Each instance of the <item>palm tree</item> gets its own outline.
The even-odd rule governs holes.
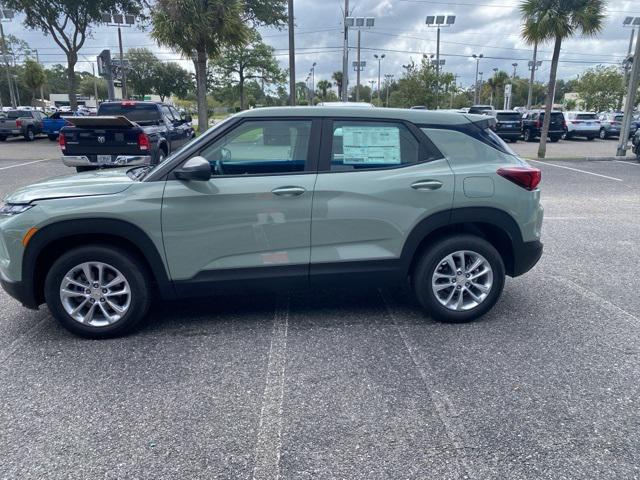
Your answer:
[[[207,60],[218,56],[223,46],[239,44],[246,41],[249,31],[243,20],[244,4],[239,0],[158,0],[152,13],[153,26],[151,36],[161,45],[177,49],[185,56],[193,59],[195,66],[199,131],[204,132],[208,127],[207,98]]]
[[[343,76],[343,72],[341,71],[334,71],[332,75],[332,79],[337,87],[339,95],[342,99],[342,92]]]
[[[522,37],[530,44],[541,43],[551,40],[555,42],[545,103],[545,113],[538,154],[538,158],[544,158],[546,153],[546,141],[549,129],[550,120],[559,56],[563,40],[579,33],[585,36],[594,36],[602,30],[603,26],[605,4],[604,0],[524,0],[520,7],[523,21]]]
[[[503,71],[497,71],[487,82],[491,92],[491,105],[499,98],[499,93],[504,90],[504,86],[508,82],[510,78],[507,72]],[[499,106],[499,102],[497,102]]]
[[[317,82],[317,89],[320,91],[321,95],[320,95],[323,101],[326,99],[327,92],[331,87],[332,86],[331,82],[330,82],[326,80],[321,80]]]

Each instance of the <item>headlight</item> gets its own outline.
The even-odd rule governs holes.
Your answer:
[[[11,216],[16,215],[25,211],[33,207],[33,205],[29,204],[12,204],[4,204],[0,205],[0,216]]]

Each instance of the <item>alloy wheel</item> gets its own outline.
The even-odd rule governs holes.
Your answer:
[[[102,262],[85,262],[74,267],[63,277],[59,290],[61,303],[64,309],[69,316],[81,324],[96,327],[101,327],[111,325],[119,321],[127,312],[131,304],[131,289],[129,283],[123,274],[114,267]]]
[[[441,260],[432,276],[432,291],[439,303],[449,310],[458,311],[468,311],[480,305],[488,296],[493,285],[493,271],[489,262],[481,255],[472,251],[462,250],[451,253]]]

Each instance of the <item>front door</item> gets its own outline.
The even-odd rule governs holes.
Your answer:
[[[248,280],[274,278],[286,281],[307,279],[310,256],[311,206],[316,175],[317,142],[312,140],[312,119],[257,120],[244,121],[203,147],[199,154],[211,162],[213,174],[209,182],[167,180],[163,201],[162,220],[164,243],[171,276],[181,294],[201,293],[218,281],[236,280],[248,286]]]

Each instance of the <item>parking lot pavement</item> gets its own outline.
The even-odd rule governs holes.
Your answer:
[[[555,143],[547,142],[547,150],[546,157],[559,159],[566,158],[570,158],[574,159],[583,157],[612,157],[616,155],[618,140],[614,138],[603,140],[597,138],[591,141],[579,138],[574,138],[567,140],[561,140]],[[518,141],[516,144],[509,143],[509,146],[518,154],[527,158],[537,158],[539,142],[530,142]],[[630,159],[635,159],[635,155],[630,151],[626,154]]]
[[[539,265],[525,276],[507,280],[503,297],[492,312],[479,321],[461,325],[438,324],[425,316],[405,289],[352,291],[288,292],[273,296],[221,296],[197,302],[154,305],[149,325],[135,336],[105,341],[86,341],[71,336],[52,320],[45,308],[33,313],[0,292],[0,442],[0,478],[261,478],[572,479],[640,478],[640,303],[639,248],[640,166],[631,162],[543,162],[531,162],[543,170],[542,197],[546,209],[543,238],[546,251]],[[46,172],[26,166],[14,169],[24,184],[42,177]],[[4,174],[0,193],[7,193]]]

